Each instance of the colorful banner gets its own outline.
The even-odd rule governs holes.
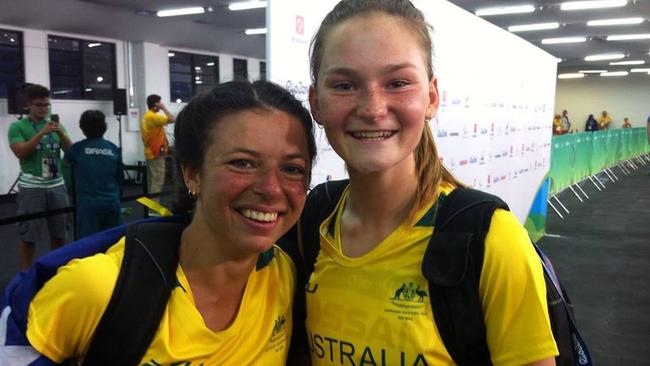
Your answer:
[[[574,149],[575,155],[573,163],[573,176],[571,181],[577,181],[591,174],[592,170],[592,133],[581,133],[575,135],[574,144]]]
[[[574,178],[574,171],[573,167],[575,162],[574,153],[574,148],[576,137],[577,136],[572,134],[570,135],[562,135],[553,137],[552,142],[551,168],[549,172],[549,176],[551,179],[551,186],[550,193],[551,195],[555,194],[561,190],[561,187],[565,187],[571,184]]]
[[[550,179],[546,178],[540,187],[531,207],[531,209],[524,225],[528,232],[531,239],[536,242],[542,238],[545,234],[545,226],[547,219],[547,199],[549,196]]]

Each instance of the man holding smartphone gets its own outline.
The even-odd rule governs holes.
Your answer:
[[[11,124],[8,135],[11,150],[20,161],[20,175],[18,180],[17,215],[21,215],[68,207],[69,202],[61,171],[61,151],[66,149],[72,144],[65,130],[58,120],[58,115],[53,115],[48,119],[48,113],[50,105],[50,92],[45,86],[35,84],[26,88],[27,104],[29,115]],[[44,223],[47,222],[52,249],[62,246],[66,236],[67,222],[65,213],[41,219],[20,222],[18,226],[20,263],[21,269],[29,267],[33,261],[36,241],[39,237]]]

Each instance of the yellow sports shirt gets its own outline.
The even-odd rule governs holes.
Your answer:
[[[307,288],[307,328],[313,365],[454,365],[436,328],[428,295],[428,285],[420,270],[425,250],[433,229],[436,207],[435,203],[421,211],[413,224],[400,226],[369,253],[357,258],[346,257],[341,251],[340,228],[341,216],[348,194],[346,189],[332,215],[320,225],[321,249]],[[550,326],[547,308],[545,285],[541,264],[524,229],[509,211],[499,210],[494,213],[485,243],[484,261],[479,287],[486,322],[488,343],[494,365],[520,365],[558,355]],[[441,198],[453,189],[448,187],[441,190]]]
[[[292,322],[291,311],[295,280],[295,269],[290,257],[274,246],[274,257],[267,265],[251,272],[236,319],[227,329],[215,333],[205,326],[203,319],[195,306],[191,290],[181,267],[177,268],[176,274],[178,282],[172,293],[156,334],[140,365],[181,365],[185,366],[214,365],[284,365],[286,358],[291,334]],[[124,252],[124,238],[105,253],[73,261],[59,269],[58,273],[40,290],[30,305],[28,316],[27,336],[32,346],[45,356],[58,363],[74,356],[83,356],[87,350],[94,331],[108,303],[115,285]],[[137,323],[125,326],[138,327]]]
[[[168,143],[165,132],[164,126],[168,124],[169,120],[167,116],[154,112],[151,110],[147,110],[143,116],[140,126],[141,134],[144,144],[145,159],[150,160],[156,158],[162,154],[160,153],[166,153],[168,149]]]

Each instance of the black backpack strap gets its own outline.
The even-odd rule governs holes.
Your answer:
[[[178,263],[178,253],[181,234],[187,223],[183,222],[145,222],[129,226],[127,230],[124,256],[113,294],[105,311],[96,329],[87,354],[84,360],[84,365],[118,365],[123,366],[138,365],[149,346],[156,332],[167,305],[171,292],[177,281],[175,274]]]
[[[306,278],[304,278],[305,285],[314,269],[314,265],[320,249],[320,236],[319,229],[322,222],[332,213],[349,181],[347,180],[331,181],[320,184],[311,191],[307,198],[304,209],[297,227],[298,231],[298,246],[302,258],[302,262],[305,269]]]
[[[429,283],[430,298],[435,322],[445,346],[454,361],[460,366],[470,365],[474,366],[491,365],[490,355],[487,343],[485,323],[478,289],[483,261],[484,243],[494,211],[499,208],[508,209],[507,204],[497,197],[477,190],[456,187],[448,196],[442,198],[438,208],[435,221],[434,232],[429,242],[423,259],[422,272]]]
[[[306,307],[305,288],[314,269],[314,265],[320,249],[319,226],[331,214],[339,200],[345,188],[348,184],[348,179],[339,181],[332,181],[320,184],[310,191],[308,196],[299,222],[286,234],[279,240],[279,244],[284,251],[291,256],[296,265],[297,277],[296,282],[297,286],[294,298],[293,315],[293,330],[291,344],[286,365],[291,366],[303,366],[311,364],[309,348],[305,325],[306,313]]]

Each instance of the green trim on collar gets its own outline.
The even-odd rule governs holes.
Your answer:
[[[258,258],[256,265],[256,270],[258,271],[262,269],[268,265],[274,258],[274,249],[273,247],[271,248],[265,252],[261,253]]]
[[[413,227],[432,227],[434,226],[437,215],[438,208],[447,196],[446,194],[442,193],[438,196],[438,201],[433,205],[430,208],[425,214]]]

